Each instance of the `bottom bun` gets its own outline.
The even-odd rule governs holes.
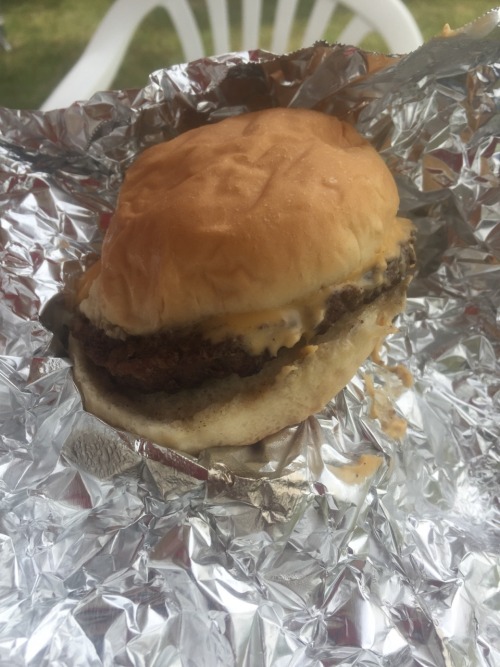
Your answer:
[[[85,408],[109,424],[155,442],[191,454],[196,454],[209,447],[250,445],[321,410],[351,379],[359,367],[392,330],[392,320],[404,309],[406,283],[379,296],[374,302],[346,315],[324,335],[317,337],[300,350],[284,350],[257,374],[244,378],[234,375],[224,379],[206,383],[196,389],[184,390],[174,395],[161,392],[149,394],[119,389],[105,372],[91,363],[75,339],[70,339],[70,353],[74,362],[74,378],[83,396]]]

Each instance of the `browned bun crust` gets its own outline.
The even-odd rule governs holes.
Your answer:
[[[277,108],[233,117],[212,125],[201,127],[145,151],[127,172],[116,211],[105,238],[100,263],[89,273],[80,293],[81,309],[96,326],[109,330],[116,328],[130,334],[144,335],[165,329],[191,325],[208,317],[273,309],[309,295],[322,287],[360,278],[363,274],[399,254],[400,243],[409,237],[410,223],[397,218],[398,196],[393,178],[379,155],[351,126],[325,114],[309,110]]]
[[[258,374],[245,378],[233,375],[223,380],[208,382],[196,389],[182,391],[174,395],[160,393],[146,394],[118,389],[103,371],[92,365],[75,340],[71,340],[71,351],[74,361],[74,377],[83,395],[85,408],[112,425],[150,439],[159,444],[195,455],[204,448],[225,445],[248,445],[287,426],[301,421],[318,411],[343,388],[363,362],[391,330],[391,321],[404,307],[406,283],[403,283],[378,297],[376,301],[345,316],[325,334],[316,338],[299,350],[284,350]]]

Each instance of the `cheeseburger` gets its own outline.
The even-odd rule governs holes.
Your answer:
[[[407,285],[415,262],[411,222],[396,216],[399,202],[395,182],[379,154],[351,126],[329,115],[309,110],[278,108],[235,116],[191,131],[144,151],[127,171],[115,211],[103,242],[101,259],[82,276],[71,342],[75,376],[87,409],[111,424],[161,444],[194,454],[210,446],[251,444],[318,411],[345,386],[363,362],[392,329],[393,318],[403,310]]]

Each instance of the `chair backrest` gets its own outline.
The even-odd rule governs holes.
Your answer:
[[[132,38],[143,18],[157,7],[163,7],[168,13],[179,38],[186,61],[195,60],[206,55],[199,27],[188,0],[115,0],[92,37],[81,57],[41,107],[46,110],[67,106],[76,100],[88,99],[96,91],[109,89],[117,73]],[[311,10],[302,38],[302,46],[307,46],[322,38],[326,28],[330,24],[338,6],[345,6],[355,14],[337,39],[340,43],[358,45],[369,32],[377,32],[383,37],[392,53],[407,53],[420,46],[423,40],[415,20],[401,0],[340,0],[311,0]],[[213,41],[213,52],[218,54],[231,52],[229,4],[233,0],[205,0]],[[271,51],[275,53],[285,53],[289,45],[299,0],[277,0],[271,42]],[[264,0],[242,0],[242,40],[241,49],[245,51],[260,47],[261,19]]]

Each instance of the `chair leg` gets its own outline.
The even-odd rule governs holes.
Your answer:
[[[12,46],[11,45],[7,39],[5,28],[4,18],[0,15],[0,49],[1,49],[7,52],[12,50]]]

